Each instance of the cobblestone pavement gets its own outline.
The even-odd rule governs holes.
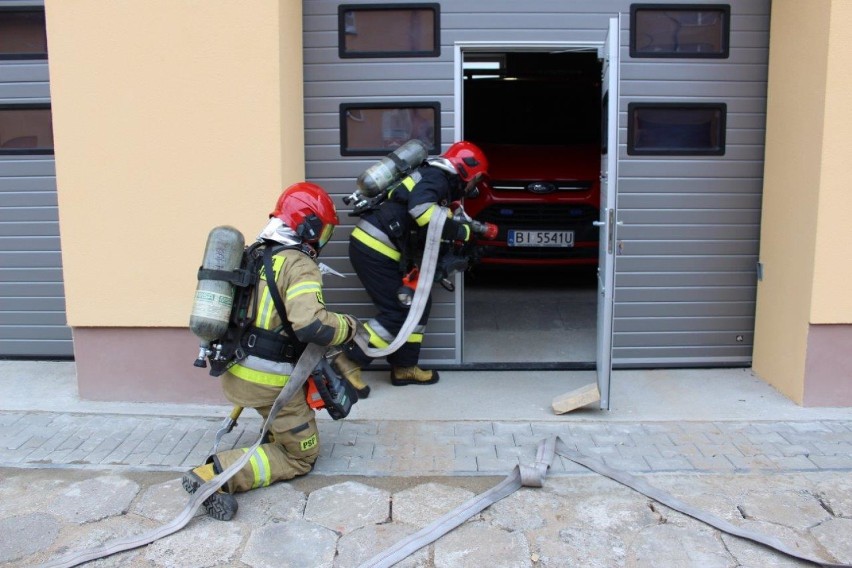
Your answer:
[[[835,563],[852,563],[852,420],[676,422],[572,422],[319,420],[322,452],[314,472],[300,479],[237,496],[241,508],[233,522],[218,522],[200,513],[184,530],[140,549],[123,552],[92,563],[97,566],[353,567],[501,480],[517,463],[531,463],[539,440],[558,434],[568,445],[617,469],[625,470],[727,520],[778,537],[807,555]],[[172,518],[187,502],[177,473],[204,461],[221,418],[0,411],[0,566],[33,566],[62,554],[154,528]],[[569,461],[557,458],[542,488],[522,488],[398,565],[427,567],[659,567],[758,567],[811,565],[716,530]],[[231,447],[251,444],[259,428],[260,420],[246,416],[224,442]]]

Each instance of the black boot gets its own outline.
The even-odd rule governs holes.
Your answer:
[[[232,519],[236,513],[238,508],[238,504],[234,495],[225,492],[220,489],[204,501],[203,506],[209,515],[217,520],[228,521]],[[189,494],[194,494],[200,486],[212,479],[219,473],[212,462],[186,472],[182,477],[182,486]]]

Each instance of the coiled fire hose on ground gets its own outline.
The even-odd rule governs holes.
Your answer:
[[[244,467],[259,446],[281,408],[295,395],[301,392],[302,387],[325,353],[328,347],[309,344],[298,361],[287,383],[277,397],[256,441],[236,462],[212,479],[202,485],[193,493],[184,509],[171,521],[151,531],[106,543],[100,546],[69,553],[43,564],[43,568],[66,568],[146,545],[177,532],[187,525],[203,502],[217,491],[232,477]],[[369,347],[368,338],[359,336],[355,339],[359,346],[371,357],[382,357],[394,352],[405,342],[416,326],[428,301],[439,252],[441,231],[447,218],[446,210],[442,208],[442,214],[433,215],[428,227],[421,277],[422,286],[418,285],[413,298],[410,311],[399,334],[388,347],[379,350]]]

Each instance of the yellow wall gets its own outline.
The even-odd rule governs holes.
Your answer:
[[[817,246],[823,246],[828,237],[823,230],[825,207],[837,200],[823,167],[825,158],[822,154],[827,138],[833,130],[824,113],[829,53],[829,26],[833,0],[780,0],[773,3],[771,20],[768,106],[760,258],[764,271],[763,280],[758,284],[754,357],[753,367],[756,373],[798,403],[802,402],[809,325],[815,309],[825,315],[814,299],[816,295],[840,296],[829,289],[841,284],[830,282],[826,275],[826,259],[817,256]]]
[[[825,102],[825,125],[822,143],[822,156],[815,255],[813,298],[810,322],[816,324],[852,324],[852,211],[852,177],[849,172],[852,164],[852,63],[852,1],[834,0],[831,5],[827,60],[827,78]]]
[[[301,0],[253,0],[250,7],[234,0],[107,2],[100,0],[46,0],[60,220],[68,323],[73,327],[187,327],[198,268],[209,229],[218,224],[234,224],[251,241],[264,224],[282,186],[304,178],[303,129]]]

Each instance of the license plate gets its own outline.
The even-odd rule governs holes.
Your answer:
[[[508,246],[519,247],[574,247],[574,231],[537,231],[515,230],[508,230]]]

